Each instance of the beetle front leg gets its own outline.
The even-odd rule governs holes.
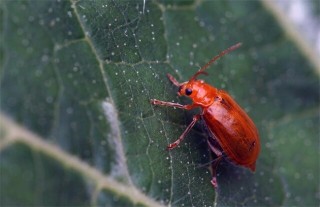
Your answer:
[[[182,109],[189,110],[195,107],[192,103],[192,105],[184,105],[177,103],[169,102],[161,101],[156,99],[152,99],[150,100],[151,104],[155,105],[159,105],[173,107]]]

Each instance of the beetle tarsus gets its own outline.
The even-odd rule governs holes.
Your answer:
[[[168,145],[167,148],[169,150],[171,150],[178,146],[180,142],[178,139],[177,141]]]
[[[211,183],[216,190],[218,188],[218,184],[216,176],[214,176],[213,178],[212,176]]]
[[[158,100],[154,99],[151,99],[150,102],[151,104],[156,105],[157,105]]]

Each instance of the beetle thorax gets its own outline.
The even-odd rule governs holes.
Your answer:
[[[213,102],[215,97],[217,94],[217,89],[206,83],[202,80],[191,80],[189,81],[184,83],[180,86],[178,94],[181,96],[186,96],[190,98],[194,103],[195,104],[204,107],[210,106]]]

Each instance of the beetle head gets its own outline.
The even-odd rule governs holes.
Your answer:
[[[193,79],[187,82],[182,83],[179,87],[178,94],[180,96],[187,96],[191,98],[194,97],[200,88],[201,86],[204,82],[203,80],[195,80]]]
[[[178,94],[180,96],[186,96],[192,100],[194,104],[205,107],[206,106],[210,105],[214,99],[214,96],[216,96],[217,90],[216,88],[206,83],[202,80],[191,79],[190,81],[180,84]]]

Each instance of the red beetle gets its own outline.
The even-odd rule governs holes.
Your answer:
[[[256,163],[260,150],[260,144],[258,130],[253,122],[247,114],[227,92],[216,88],[206,83],[202,80],[196,80],[197,76],[201,74],[208,74],[205,71],[211,64],[224,55],[236,49],[241,46],[241,42],[225,50],[218,55],[214,57],[204,66],[190,78],[188,82],[179,83],[174,77],[169,74],[167,75],[170,81],[175,85],[179,87],[178,96],[186,96],[192,99],[193,103],[189,105],[182,105],[178,103],[166,102],[154,99],[151,99],[151,103],[155,105],[160,105],[174,107],[189,110],[199,106],[202,110],[201,113],[194,116],[192,121],[179,138],[178,140],[168,145],[168,149],[172,149],[179,145],[186,135],[199,119],[204,120],[209,136],[207,141],[210,148],[217,156],[212,165],[213,176],[211,182],[215,188],[218,186],[216,176],[216,169],[223,156],[225,155],[235,164],[248,168],[254,172],[256,167]]]

